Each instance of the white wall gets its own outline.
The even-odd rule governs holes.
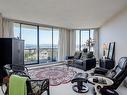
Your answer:
[[[119,58],[123,56],[127,56],[127,9],[126,9],[123,11],[118,15],[112,19],[107,23],[100,28],[99,39],[99,49],[100,47],[99,53],[99,57],[103,56],[102,55],[102,47],[103,43],[107,42],[105,43],[107,43],[115,41],[116,42],[115,51],[115,59],[117,63],[119,59]]]
[[[1,12],[0,14],[0,39],[2,36],[2,17],[3,19]]]

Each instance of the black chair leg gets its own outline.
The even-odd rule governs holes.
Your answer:
[[[47,95],[50,95],[50,91],[48,86],[47,93]]]

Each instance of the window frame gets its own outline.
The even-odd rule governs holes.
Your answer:
[[[26,25],[35,26],[37,27],[37,63],[33,63],[25,64],[26,65],[31,65],[38,64],[42,64],[38,61],[40,60],[39,57],[39,52],[40,54],[39,49],[39,37],[40,27],[42,26],[36,25],[35,25],[23,23],[14,22],[14,23],[19,24],[20,24],[19,27],[19,38],[17,39],[22,39],[22,31],[23,33],[22,29],[22,25]],[[53,44],[54,46],[53,42],[54,36],[53,35],[53,31],[54,29],[58,29],[59,28],[49,27],[45,27],[47,28],[51,28],[52,32],[52,46],[51,44],[52,48],[51,46],[52,52],[52,56],[51,60],[53,63],[53,56],[54,58],[53,54],[54,50],[53,52],[54,49]],[[15,32],[15,31],[14,30],[14,32]],[[25,50],[25,49],[24,48],[24,50]]]
[[[75,29],[78,30],[79,34],[79,40],[78,38],[79,42],[79,49],[77,50],[81,51],[81,41],[82,37],[81,39],[82,31],[86,32],[84,31],[89,31],[89,36],[88,34],[89,38],[88,36],[89,39],[87,40],[90,40],[91,34],[91,30],[95,30],[93,29]],[[90,42],[89,44],[88,51],[90,51]]]

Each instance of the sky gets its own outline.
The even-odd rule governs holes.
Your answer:
[[[21,32],[22,30],[22,39],[25,40],[25,44],[33,44],[33,45],[37,44],[37,30],[35,26],[33,29],[27,28],[22,28]],[[39,34],[39,43],[42,44],[52,44],[52,30],[50,29],[46,29],[48,30],[41,28],[40,27]],[[53,39],[54,37],[53,42],[54,44],[58,44],[59,30],[57,29],[56,28],[53,32]],[[14,27],[14,34],[16,38],[19,37],[19,31],[20,31],[19,27]]]
[[[21,39],[25,40],[25,44],[28,44],[37,45],[37,27],[35,26],[26,25],[22,25],[22,30],[20,31],[22,31],[21,35],[22,33],[22,37]],[[39,30],[39,42],[40,46],[42,44],[52,44],[52,30],[53,29],[49,28],[40,27]],[[89,31],[85,30],[83,31],[81,31],[81,45],[85,44],[85,43],[89,38]],[[53,42],[54,44],[58,44],[59,36],[59,29],[54,29],[53,32]],[[17,24],[14,28],[14,34],[16,38],[19,37],[20,29],[18,25]],[[77,30],[76,33],[76,46],[79,45],[79,30]],[[91,37],[93,37],[93,32],[91,32]]]

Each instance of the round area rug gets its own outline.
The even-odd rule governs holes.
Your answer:
[[[56,86],[60,84],[64,84],[70,82],[71,79],[76,75],[76,71],[75,71],[71,68],[65,68],[61,66],[62,67],[54,67],[42,68],[31,70],[29,72],[31,78],[33,79],[42,80],[48,78],[50,81],[50,86]]]

